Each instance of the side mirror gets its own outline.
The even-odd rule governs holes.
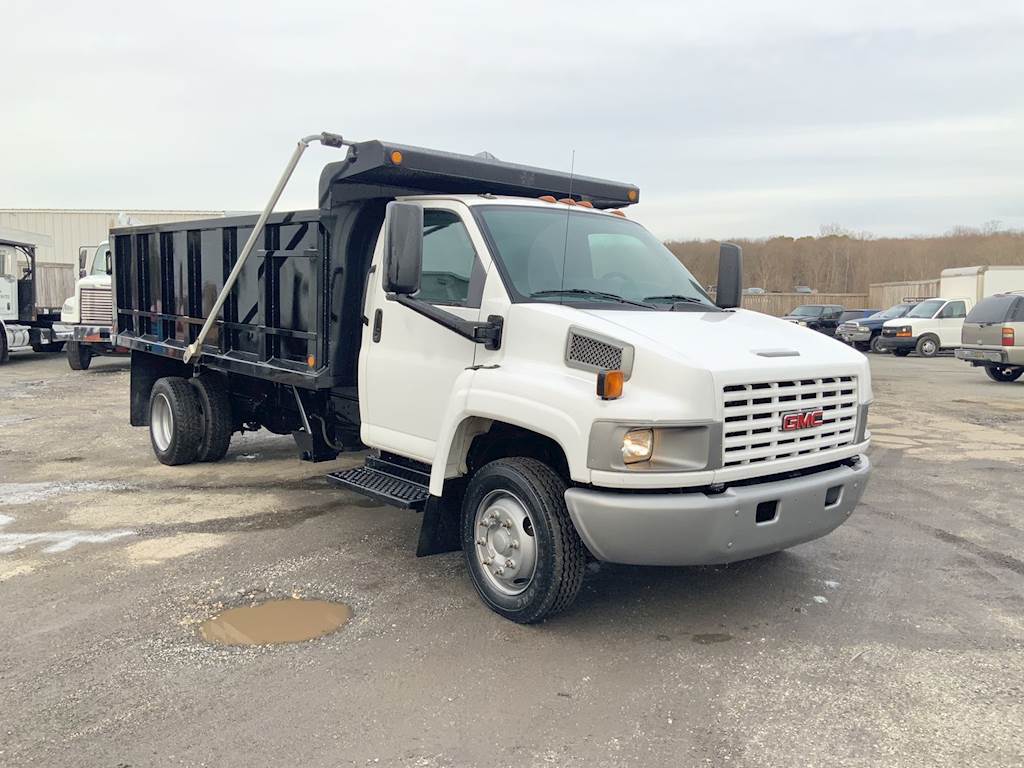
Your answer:
[[[420,288],[423,246],[423,210],[419,205],[411,203],[389,202],[386,211],[383,287],[385,292],[403,295],[415,294]]]
[[[105,262],[105,271],[107,275],[112,275],[112,258],[111,253],[108,249],[104,254]]]
[[[720,248],[716,302],[717,306],[723,309],[735,308],[741,306],[742,296],[742,255],[740,246],[729,243],[721,243]]]
[[[79,255],[78,260],[80,271],[84,272],[86,263],[87,255],[87,249],[83,247],[79,249]],[[80,275],[84,277],[86,275],[82,274]]]

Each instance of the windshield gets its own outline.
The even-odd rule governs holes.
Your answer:
[[[109,248],[105,246],[98,248],[93,261],[91,275],[93,276],[106,275],[106,254],[109,253]]]
[[[804,305],[794,308],[790,314],[790,316],[812,317],[816,317],[821,315],[823,307],[810,305]]]
[[[886,310],[878,312],[870,317],[874,319],[892,319],[902,317],[915,305],[909,304],[898,304]]]
[[[940,307],[944,304],[944,300],[940,299],[933,299],[922,302],[909,312],[907,313],[906,317],[911,318],[931,318]]]
[[[661,309],[692,307],[701,311],[717,311],[716,307],[692,275],[664,245],[638,224],[618,217],[555,208],[487,205],[475,208],[483,227],[491,240],[515,299],[573,303],[598,302],[629,307],[639,304]]]

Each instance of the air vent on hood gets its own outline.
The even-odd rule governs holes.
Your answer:
[[[633,361],[633,347],[618,341],[587,330],[571,327],[568,336],[565,355],[566,364],[572,367],[595,372],[605,370],[623,370],[626,378],[630,377]]]

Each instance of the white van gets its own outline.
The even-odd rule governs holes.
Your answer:
[[[923,357],[934,357],[941,349],[953,349],[960,346],[964,319],[978,301],[992,294],[1024,289],[1024,266],[976,266],[946,269],[941,273],[939,296],[922,301],[904,317],[888,321],[883,326],[879,347],[881,351],[890,351],[899,356],[906,356],[915,351]]]

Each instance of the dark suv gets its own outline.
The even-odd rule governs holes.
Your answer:
[[[901,303],[893,306],[886,310],[875,313],[863,319],[847,320],[841,323],[837,330],[837,336],[844,341],[859,349],[868,349],[875,354],[883,351],[878,348],[883,324],[888,320],[899,318],[904,316],[920,302],[907,299]]]
[[[834,336],[844,309],[841,305],[818,305],[809,304],[797,306],[781,319],[816,330],[830,336]]]
[[[969,312],[964,322],[961,339],[962,346],[955,350],[956,357],[969,362],[974,366],[983,366],[991,379],[998,382],[1012,382],[1024,375],[1024,293],[1015,292],[993,295],[982,300]]]

